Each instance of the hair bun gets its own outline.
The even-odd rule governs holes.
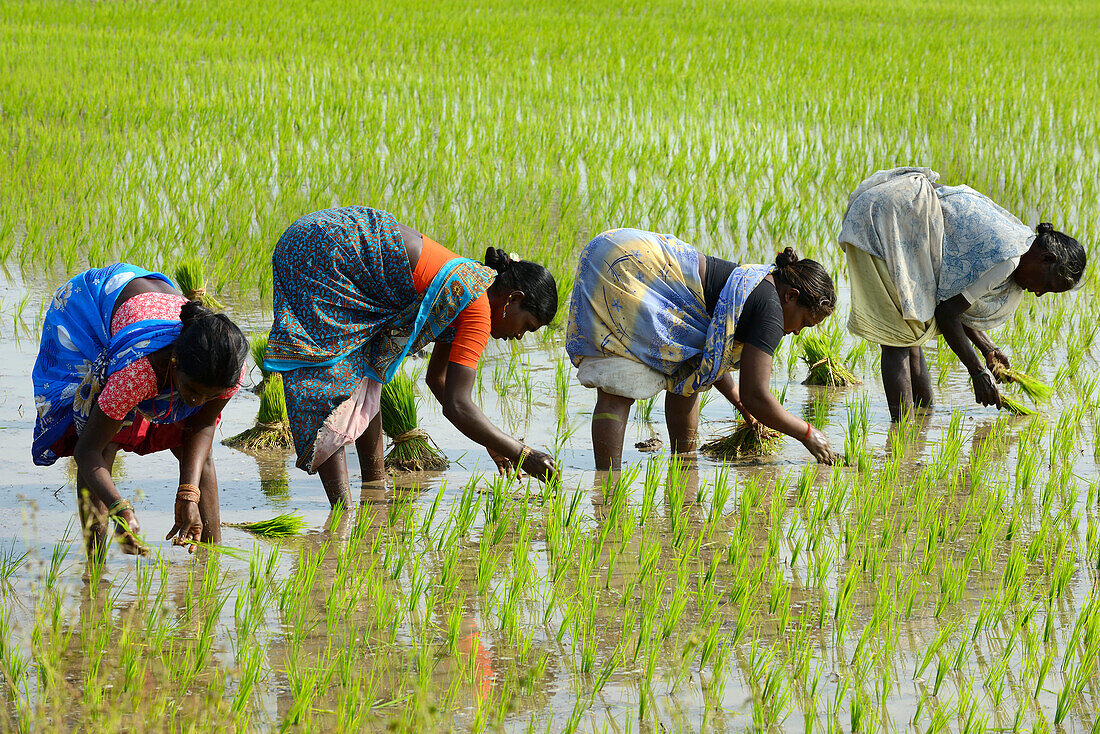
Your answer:
[[[775,257],[775,264],[777,268],[781,269],[799,261],[799,256],[796,250],[792,247],[788,246]]]
[[[216,312],[205,306],[201,302],[202,301],[189,301],[182,306],[180,313],[180,319],[184,328],[197,321],[206,317],[216,315]]]
[[[1036,229],[1037,234],[1042,235],[1050,234],[1054,232],[1054,229],[1052,224],[1048,222],[1044,222],[1039,224]]]
[[[499,273],[504,271],[511,266],[512,261],[507,252],[500,248],[488,247],[485,254],[484,261],[485,265],[495,270]]]

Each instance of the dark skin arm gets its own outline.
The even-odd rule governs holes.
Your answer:
[[[714,384],[715,389],[724,397],[740,412],[743,418],[747,423],[752,424],[757,422],[745,407],[740,398],[740,394],[737,382],[732,372],[728,372],[718,379]]]
[[[499,430],[485,415],[473,400],[472,394],[477,372],[468,366],[449,362],[450,344],[436,344],[427,369],[426,382],[442,406],[444,415],[465,436],[487,448],[500,469],[505,470],[502,461],[515,461],[523,448],[523,444]],[[556,473],[556,468],[550,456],[542,452],[532,451],[526,459],[521,469],[541,480],[547,480]]]
[[[105,449],[122,427],[122,422],[108,417],[96,404],[92,409],[88,422],[78,438],[73,454],[78,468],[78,473],[84,480],[86,486],[78,489],[87,489],[89,493],[109,508],[122,498],[115,485],[111,473],[112,467],[105,463]],[[125,523],[131,533],[126,533],[121,526],[115,529],[123,535],[123,540],[132,546],[139,546],[136,538],[141,529],[134,511],[126,509],[118,513],[118,518]]]
[[[745,409],[758,421],[768,427],[800,440],[806,448],[819,462],[831,464],[835,457],[824,434],[810,425],[808,438],[807,429],[809,424],[786,411],[770,391],[769,387],[773,357],[751,344],[745,344],[741,355],[740,396]]]
[[[198,487],[212,444],[217,419],[229,399],[215,399],[206,402],[199,411],[188,419],[184,441],[177,455],[180,463],[180,484],[190,484]],[[174,524],[165,539],[172,539],[175,534],[174,545],[187,545],[190,553],[194,551],[194,542],[199,542],[202,536],[203,522],[198,503],[176,499],[174,507]]]
[[[1001,399],[993,379],[983,372],[984,367],[970,344],[974,339],[979,348],[986,346],[999,353],[995,346],[984,333],[972,329],[970,334],[960,321],[961,314],[969,308],[970,304],[962,294],[938,304],[935,313],[936,322],[948,346],[959,358],[972,377],[976,401],[983,405],[1001,407]],[[986,360],[992,362],[993,358],[990,352],[986,352]]]

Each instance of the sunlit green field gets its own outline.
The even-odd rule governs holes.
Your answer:
[[[1074,293],[1029,300],[995,337],[1019,368],[1042,377],[1057,393],[1035,418],[1014,418],[976,407],[958,360],[942,346],[929,354],[940,403],[930,421],[889,430],[876,353],[844,337],[846,277],[835,240],[850,190],[874,170],[928,164],[948,183],[969,183],[1032,225],[1049,220],[1093,251],[1100,228],[1100,3],[791,2],[582,4],[514,3],[214,3],[0,2],[0,261],[11,288],[0,301],[0,344],[23,357],[0,370],[12,491],[0,493],[7,524],[0,527],[0,727],[7,729],[145,730],[874,731],[1099,731],[1100,501],[1095,277]],[[478,258],[490,244],[548,265],[567,296],[577,253],[593,234],[621,225],[674,233],[706,252],[742,262],[769,262],[788,244],[825,264],[841,287],[841,312],[825,326],[864,384],[848,388],[803,388],[802,346],[788,338],[776,358],[774,387],[792,410],[823,428],[848,465],[818,468],[793,440],[779,459],[730,467],[638,455],[621,478],[592,477],[587,431],[593,397],[572,378],[557,325],[520,348],[496,350],[483,364],[479,394],[501,426],[551,445],[566,470],[561,487],[508,483],[468,469],[388,492],[283,544],[227,535],[228,552],[170,550],[138,564],[112,550],[104,567],[89,566],[63,522],[39,526],[21,487],[65,484],[64,468],[39,476],[27,469],[29,369],[47,293],[77,270],[122,260],[157,269],[197,254],[234,317],[262,332],[271,297],[270,253],[283,230],[305,212],[350,203],[380,207],[460,253]],[[291,493],[271,502],[256,480],[235,488],[268,515],[324,497],[317,481],[292,469]],[[720,434],[732,412],[716,398],[703,412]],[[652,405],[636,408],[640,435],[662,424]],[[218,445],[219,471],[232,472],[241,455]],[[428,431],[447,431],[439,412],[426,412]],[[453,454],[476,449],[462,439],[442,447]],[[166,507],[168,489],[146,487]]]

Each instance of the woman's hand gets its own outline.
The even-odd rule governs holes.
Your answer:
[[[498,474],[503,476],[511,473],[513,469],[512,460],[498,453],[490,448],[486,448],[489,454],[498,469]]]
[[[987,370],[983,370],[971,375],[974,391],[976,401],[980,404],[986,406],[994,406],[1001,409],[1001,399],[991,372]]]
[[[135,514],[132,509],[123,509],[114,516],[115,522],[115,534],[121,550],[125,553],[133,555],[147,555],[149,551],[148,547],[139,539],[140,525]]]
[[[832,464],[836,458],[825,435],[819,430],[811,426],[808,435],[804,438],[802,442],[805,447],[818,462],[826,464]]]
[[[999,348],[994,347],[985,353],[986,364],[999,383],[1005,381],[1001,376],[1002,372],[1011,368],[1008,358]]]
[[[549,454],[532,449],[523,462],[521,470],[541,481],[549,481],[557,478],[559,472],[553,459]]]
[[[199,512],[198,503],[193,501],[177,499],[174,507],[175,523],[170,531],[166,536],[166,540],[173,539],[173,545],[182,546],[187,545],[190,553],[194,553],[195,543],[200,542],[203,525]]]

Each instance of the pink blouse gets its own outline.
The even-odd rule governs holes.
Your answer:
[[[98,396],[98,404],[102,412],[113,420],[123,420],[140,402],[155,397],[159,392],[156,375],[148,359],[141,358],[111,375]],[[142,320],[158,319],[167,320],[179,320],[181,308],[189,300],[181,295],[153,292],[136,294],[119,305],[111,321],[110,332],[112,336],[125,327]],[[238,392],[239,384],[218,395],[218,399],[228,399]],[[241,381],[244,377],[244,367],[242,367]]]

